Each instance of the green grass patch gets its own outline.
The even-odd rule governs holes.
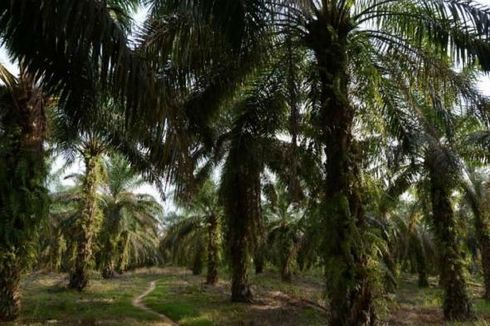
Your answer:
[[[116,324],[134,325],[144,323],[150,324],[159,319],[152,314],[132,306],[131,302],[133,298],[145,290],[151,280],[156,278],[152,275],[140,274],[129,275],[109,280],[105,280],[94,274],[88,286],[82,293],[77,291],[66,288],[66,276],[58,274],[36,274],[28,276],[22,280],[22,308],[19,322],[23,324],[28,323],[37,323],[56,322],[60,324],[80,324],[87,325],[102,322],[106,324]]]
[[[192,325],[196,326],[254,324],[281,325],[324,325],[326,320],[325,312],[302,303],[301,298],[312,300],[323,293],[320,285],[305,278],[295,278],[292,283],[282,283],[276,273],[266,273],[252,278],[253,290],[258,303],[251,305],[231,302],[229,280],[221,280],[217,286],[204,286],[205,276],[192,276],[188,272],[178,268],[159,269],[157,273],[147,271],[130,274],[110,280],[104,280],[96,273],[92,274],[89,286],[81,293],[66,288],[67,276],[59,274],[34,274],[24,277],[22,281],[22,309],[18,324],[47,324],[54,323],[62,325],[150,325],[157,324],[160,320],[158,316],[133,306],[132,300],[146,291],[151,281],[156,280],[156,289],[145,298],[143,303],[151,309],[167,316],[181,325]]]
[[[230,302],[229,293],[229,283],[221,281],[216,287],[204,286],[204,277],[189,276],[164,276],[157,283],[157,287],[150,295],[146,297],[144,303],[152,309],[167,316],[183,325],[231,325],[257,323],[272,325],[323,325],[326,319],[325,315],[318,310],[307,306],[301,307],[288,305],[287,301],[273,301],[270,297],[269,290],[275,293],[283,292],[282,296],[286,296],[290,293],[301,293],[302,284],[294,283],[288,284],[280,282],[275,275],[265,274],[256,277],[252,280],[255,285],[254,290],[257,299],[265,302],[253,305]],[[265,300],[268,295],[271,302]]]

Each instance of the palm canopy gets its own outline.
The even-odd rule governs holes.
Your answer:
[[[50,1],[48,6],[44,1],[18,0],[8,0],[0,4],[0,35],[13,59],[18,60],[30,74],[41,80],[44,90],[57,95],[70,115],[79,119],[93,102],[93,95],[96,89],[101,87],[111,91],[127,108],[126,114],[127,118],[134,118],[137,111],[139,118],[157,107],[154,79],[149,68],[130,46],[127,33],[130,25],[129,10],[133,10],[140,1],[132,0],[123,1],[115,0],[101,2],[92,0],[74,1]]]

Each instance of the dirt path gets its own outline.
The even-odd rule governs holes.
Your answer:
[[[132,304],[135,307],[141,309],[158,316],[161,320],[164,326],[165,325],[177,326],[178,324],[165,315],[157,312],[144,305],[143,301],[144,297],[145,297],[151,293],[156,287],[156,281],[152,281],[150,284],[149,288],[143,293],[137,297],[133,299]]]

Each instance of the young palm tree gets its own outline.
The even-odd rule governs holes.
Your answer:
[[[291,203],[289,194],[285,186],[278,182],[274,185],[270,185],[266,197],[273,198],[273,200],[269,200],[264,207],[264,215],[267,222],[267,246],[270,258],[275,263],[279,266],[281,273],[281,279],[285,282],[291,282],[292,278],[292,272],[291,270],[304,241],[304,232],[303,227],[305,216],[305,212],[296,204]]]
[[[135,194],[134,190],[146,181],[134,170],[126,159],[118,155],[113,155],[105,164],[106,183],[103,187],[101,199],[101,208],[103,212],[103,219],[101,231],[99,236],[100,262],[103,278],[112,278],[119,261],[129,260],[134,265],[144,262],[152,255],[157,259],[157,252],[150,248],[157,249],[157,227],[159,223],[159,217],[162,213],[162,207],[151,195]],[[127,257],[129,252],[133,253],[131,257]],[[123,243],[128,242],[132,248]],[[124,265],[118,268],[123,269]],[[123,248],[122,252],[119,248]]]
[[[210,285],[216,284],[218,280],[218,271],[221,241],[222,208],[219,204],[217,190],[215,184],[210,180],[206,180],[199,188],[198,192],[190,202],[185,202],[179,199],[177,201],[178,205],[184,210],[184,214],[175,222],[169,227],[161,244],[162,250],[166,251],[170,250],[173,252],[172,259],[177,261],[186,255],[191,258],[192,271],[196,275],[200,274],[203,266],[204,258],[204,254],[207,253],[207,268],[206,283]],[[188,252],[188,249],[194,250],[194,252]]]
[[[176,264],[188,266],[192,271],[193,275],[200,275],[203,269],[206,252],[203,248],[208,249],[206,248],[207,240],[207,231],[202,216],[194,215],[189,216],[174,213],[167,216],[170,222],[160,243],[160,250],[164,259]]]
[[[15,77],[0,65],[0,78],[4,85],[0,87],[0,187],[0,205],[1,209],[0,218],[0,251],[0,321],[14,320],[18,316],[20,309],[20,291],[19,287],[20,275],[31,250],[37,227],[47,214],[48,206],[48,195],[44,185],[46,174],[44,151],[44,142],[47,130],[47,99],[32,76],[21,70],[20,77]]]

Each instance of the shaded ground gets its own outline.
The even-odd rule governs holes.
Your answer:
[[[189,272],[184,272],[179,275],[170,275],[162,277],[157,283],[157,289],[145,298],[145,304],[152,309],[164,314],[183,325],[321,325],[325,325],[326,313],[320,305],[322,301],[315,301],[322,298],[322,286],[318,282],[305,280],[290,284],[281,283],[277,275],[268,273],[256,276],[252,283],[257,285],[253,288],[257,301],[251,305],[230,302],[229,295],[230,291],[229,282],[221,281],[214,287],[203,285],[204,280],[203,276],[192,276]]]
[[[444,325],[442,310],[443,292],[439,287],[435,278],[430,280],[430,287],[423,289],[418,288],[416,276],[405,275],[400,279],[398,289],[392,303],[390,305],[390,312],[386,320],[387,325],[401,326],[410,325]],[[470,296],[473,301],[476,318],[474,321],[462,323],[445,323],[449,325],[490,325],[490,304],[480,299],[484,290],[481,283],[473,282],[468,282],[468,288]]]
[[[222,281],[215,287],[204,286],[204,276],[193,276],[187,271],[181,268],[173,268],[157,269],[140,269],[133,273],[129,273],[111,280],[104,280],[95,272],[87,289],[81,293],[66,288],[67,275],[34,273],[22,279],[22,306],[21,315],[18,322],[5,325],[44,325],[48,324],[63,325],[168,325],[159,314],[167,316],[183,325],[317,325],[324,324],[326,312],[316,304],[321,302],[322,287],[320,282],[304,279],[292,284],[283,284],[276,274],[264,274],[254,280],[258,301],[252,305],[229,303],[229,283]],[[140,297],[139,303],[151,309],[146,310],[133,302]],[[156,288],[150,292],[149,285],[156,281]]]
[[[182,325],[299,325],[325,325],[327,318],[323,293],[323,281],[319,278],[302,276],[293,278],[293,283],[282,283],[277,273],[266,273],[252,277],[253,289],[257,301],[250,305],[229,302],[229,282],[222,280],[214,287],[206,286],[204,276],[195,276],[183,268],[141,269],[110,280],[101,279],[95,272],[87,290],[81,293],[66,288],[66,275],[34,273],[24,278],[22,282],[23,296],[23,305],[19,322],[6,325],[44,325],[48,324],[67,325],[168,325],[165,316]],[[400,280],[398,288],[385,305],[386,310],[383,315],[384,325],[404,326],[409,325],[444,325],[441,309],[442,303],[442,290],[438,288],[436,280],[431,278],[431,287],[424,289],[418,289],[416,277],[405,275]],[[483,289],[480,282],[469,282],[470,295],[473,299],[477,320],[463,324],[454,323],[450,325],[490,325],[490,305],[480,299]],[[154,290],[150,285],[154,282]]]

